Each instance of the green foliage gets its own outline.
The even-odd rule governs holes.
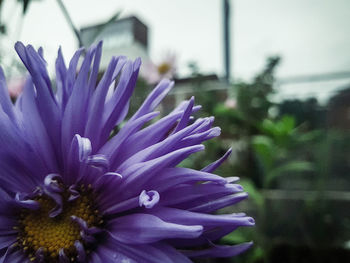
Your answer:
[[[293,154],[293,150],[297,145],[301,145],[314,139],[316,137],[305,133],[301,133],[295,126],[295,119],[290,116],[283,116],[281,120],[274,121],[270,119],[265,119],[260,126],[260,128],[262,135],[253,136],[252,141],[252,146],[253,150],[261,164],[264,176],[263,181],[263,185],[268,188],[274,180],[279,177],[285,175],[303,174],[314,170],[313,164],[310,162],[302,160],[296,160]]]
[[[235,85],[235,89],[237,94],[237,102],[239,111],[241,112],[245,120],[249,123],[259,122],[267,117],[268,117],[268,111],[273,104],[269,99],[269,97],[274,91],[273,86],[274,78],[273,74],[276,68],[280,61],[280,57],[272,57],[268,59],[265,69],[261,73],[257,75],[251,83],[241,82]]]
[[[252,240],[256,243],[250,251],[231,262],[269,262],[269,254],[281,236],[286,235],[286,242],[290,242],[288,238],[299,238],[303,244],[315,245],[327,244],[327,236],[332,244],[339,244],[344,238],[345,233],[339,232],[339,225],[347,225],[339,217],[335,216],[336,209],[331,208],[322,193],[328,186],[329,175],[343,172],[343,176],[349,170],[345,156],[349,156],[350,138],[330,131],[327,136],[325,130],[319,129],[324,122],[318,115],[325,112],[313,99],[304,103],[294,102],[283,107],[272,102],[270,98],[274,92],[273,85],[274,78],[273,73],[279,61],[277,57],[268,59],[265,69],[250,82],[241,82],[233,85],[236,101],[236,107],[231,108],[213,99],[213,94],[202,92],[200,96],[196,96],[196,102],[202,105],[206,115],[215,115],[215,125],[222,127],[222,135],[216,141],[206,143],[206,152],[208,156],[198,154],[189,159],[187,165],[198,169],[221,156],[229,146],[233,146],[233,156],[218,169],[217,173],[224,176],[241,176],[241,184],[249,194],[249,201],[241,205],[256,219],[256,227],[249,229],[239,229],[224,237],[221,242],[225,244],[234,244]],[[301,184],[303,188],[299,190],[314,190],[314,195],[299,201],[297,212],[285,206],[285,201],[268,199],[268,194],[273,189],[286,187],[295,191]],[[280,114],[272,117],[270,113],[272,108],[278,109]],[[284,222],[285,218],[289,217],[288,213],[293,213],[293,222]],[[287,215],[276,216],[276,223],[273,219],[278,210]],[[294,231],[301,231],[302,235],[297,237]],[[294,110],[299,108],[301,109],[294,116]],[[337,227],[331,224],[337,222]],[[272,232],[275,236],[269,236]]]

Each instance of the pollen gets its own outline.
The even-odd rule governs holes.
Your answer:
[[[72,259],[74,263],[77,253],[74,244],[77,240],[84,244],[80,234],[81,228],[76,222],[71,219],[71,216],[75,216],[84,220],[89,227],[100,226],[102,219],[98,210],[94,204],[92,199],[93,195],[91,189],[85,189],[83,185],[79,191],[81,196],[73,201],[68,201],[69,194],[67,190],[62,194],[63,202],[63,212],[52,219],[49,215],[50,211],[57,205],[52,199],[45,195],[34,198],[40,205],[40,209],[35,211],[25,211],[21,214],[19,222],[19,234],[17,244],[21,246],[30,259],[35,260],[35,253],[40,247],[43,251],[45,262],[58,262],[59,251],[63,249],[67,257]]]

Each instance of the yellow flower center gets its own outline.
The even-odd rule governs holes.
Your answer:
[[[63,202],[63,212],[54,218],[49,217],[49,212],[57,205],[52,199],[43,195],[34,199],[40,204],[40,209],[34,211],[26,210],[21,214],[19,222],[19,233],[17,245],[18,243],[28,255],[31,260],[35,261],[35,252],[40,248],[42,248],[46,262],[58,262],[59,249],[63,249],[66,256],[74,263],[77,253],[74,244],[77,240],[84,243],[80,235],[81,228],[78,223],[72,220],[71,216],[75,216],[81,218],[87,223],[88,227],[98,226],[102,224],[102,219],[92,200],[92,191],[89,187],[86,191],[83,185],[80,189],[80,197],[73,201],[68,202],[69,193],[66,191],[62,194]]]
[[[158,65],[157,69],[158,69],[159,74],[164,74],[168,72],[171,68],[171,65],[168,63],[165,62],[163,63],[159,65]]]

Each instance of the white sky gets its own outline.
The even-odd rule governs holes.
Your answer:
[[[350,36],[349,32],[350,18],[350,0],[231,0],[233,9],[231,21],[232,39],[232,51],[233,75],[238,78],[250,78],[261,69],[268,55],[278,54],[282,56],[283,60],[278,70],[279,77],[339,71],[350,71]],[[179,55],[180,73],[186,66],[188,61],[197,61],[201,69],[206,72],[212,72],[222,75],[223,71],[222,48],[222,0],[178,0],[174,1],[154,0],[65,0],[64,2],[78,28],[105,21],[116,11],[121,10],[123,16],[135,15],[148,25],[150,32],[150,55],[155,58],[168,49],[174,51]],[[14,42],[18,39],[36,46],[43,46],[48,61],[52,66],[58,45],[62,46],[67,61],[78,45],[55,0],[41,0],[32,2],[24,21],[22,31],[19,36],[12,33],[5,43],[8,47],[13,46]],[[16,22],[20,9],[13,6],[13,1],[5,1],[4,17],[16,28]]]

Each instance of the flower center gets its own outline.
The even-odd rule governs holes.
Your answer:
[[[64,254],[74,263],[77,253],[74,242],[79,241],[84,244],[80,234],[81,230],[81,226],[70,217],[74,216],[83,219],[89,228],[98,226],[102,224],[102,219],[93,202],[92,190],[81,186],[79,192],[79,197],[72,201],[68,201],[70,193],[66,190],[62,193],[63,203],[63,210],[59,215],[53,218],[49,216],[50,211],[57,205],[52,199],[45,195],[39,196],[33,199],[40,204],[40,208],[34,211],[30,210],[26,210],[21,214],[19,222],[19,230],[18,243],[28,255],[31,260],[35,260],[35,256],[37,249],[41,249],[46,262],[58,262],[59,251],[63,248]]]
[[[161,74],[164,74],[168,72],[169,71],[171,67],[169,63],[163,63],[159,65],[157,69],[159,70],[157,71]]]

